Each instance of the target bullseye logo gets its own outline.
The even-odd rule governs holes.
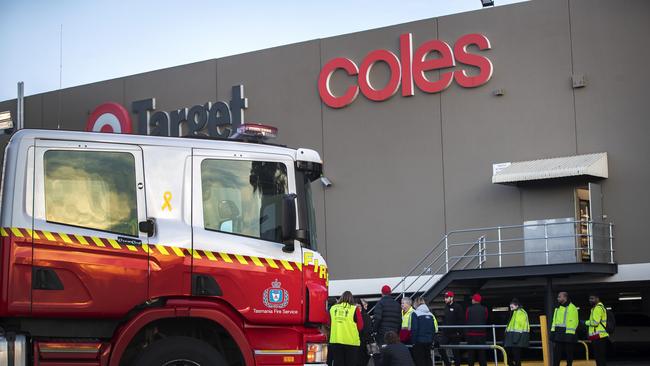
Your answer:
[[[132,122],[129,112],[120,104],[112,102],[108,102],[100,105],[92,112],[87,121],[86,130],[94,132],[121,133],[132,133]]]

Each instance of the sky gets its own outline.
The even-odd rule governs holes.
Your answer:
[[[215,58],[304,41],[360,31],[417,20],[480,9],[481,0],[320,0],[273,1],[251,0],[186,0],[182,1],[158,0],[0,0],[0,101],[15,98],[17,81],[25,81],[25,94],[29,95],[79,85]],[[495,0],[495,5],[499,6],[524,0]]]

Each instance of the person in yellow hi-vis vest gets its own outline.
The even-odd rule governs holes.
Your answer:
[[[402,317],[401,327],[399,335],[401,342],[405,344],[411,344],[412,323],[414,316],[414,310],[412,304],[412,299],[408,297],[403,297],[401,301]]]
[[[361,315],[360,308],[356,306],[352,293],[349,291],[345,291],[340,298],[337,303],[330,308],[330,320],[331,324],[329,344],[329,350],[332,354],[333,366],[356,366],[357,358],[359,354],[360,340],[359,332],[363,327],[363,319]]]
[[[527,312],[522,308],[518,299],[517,298],[513,298],[510,303],[510,307],[511,313],[505,333],[504,345],[510,355],[508,364],[511,366],[521,366],[521,349],[529,347],[530,335],[530,327]]]
[[[563,353],[566,354],[566,366],[572,366],[573,357],[575,346],[577,342],[577,337],[576,332],[579,321],[577,307],[571,303],[567,292],[559,292],[557,299],[560,306],[555,308],[552,322],[551,333],[551,339],[554,343],[553,354],[553,366],[559,366]]]
[[[588,335],[592,345],[594,356],[597,366],[606,366],[606,359],[607,343],[609,335],[606,330],[607,324],[607,310],[596,294],[589,295],[589,302],[592,307],[589,319],[585,321],[585,324],[588,328]]]

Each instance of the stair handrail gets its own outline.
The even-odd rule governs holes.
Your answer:
[[[393,289],[397,289],[400,285],[406,281],[408,277],[409,276],[439,247],[445,240],[447,238],[447,234],[445,234],[422,258],[419,262],[408,271],[397,284],[393,286]],[[408,288],[412,285],[410,285],[406,288]],[[440,252],[443,253],[445,252]]]
[[[447,233],[422,257],[423,258],[407,272],[397,284],[393,286],[393,289],[397,289],[401,284],[405,282],[410,275],[434,252],[438,249],[438,247],[447,239]],[[367,312],[370,314],[375,310],[376,304]],[[395,300],[399,300],[403,295],[404,291],[397,296]],[[414,283],[410,283],[405,289],[405,290],[409,288]],[[417,279],[421,277],[424,271],[417,277]],[[441,254],[445,252],[446,251],[442,251]]]
[[[399,290],[399,286],[405,283],[425,261],[431,257],[433,253],[440,249],[441,245],[445,244],[443,248],[435,258],[416,275],[414,279],[400,291],[395,300],[398,300],[406,295],[416,282],[427,274],[431,274],[412,295],[419,293],[438,275],[445,275],[456,268],[460,261],[466,258],[478,257],[478,263],[476,268],[480,268],[481,256],[498,256],[498,267],[502,266],[501,260],[503,255],[516,254],[522,254],[518,252],[511,252],[503,253],[500,244],[526,240],[545,240],[548,246],[548,240],[553,239],[585,236],[591,238],[598,236],[591,228],[587,234],[577,233],[570,235],[559,235],[549,236],[546,231],[548,226],[587,223],[592,227],[596,225],[602,225],[609,228],[609,232],[599,237],[609,239],[609,249],[596,249],[589,247],[593,257],[593,251],[608,251],[610,255],[609,263],[614,263],[613,232],[613,223],[578,220],[573,221],[553,222],[496,226],[452,230],[444,234],[436,244],[432,246],[424,256],[393,286],[393,290]],[[503,230],[542,226],[545,228],[545,236],[529,238],[524,237],[507,239],[502,238],[501,234]],[[490,231],[498,233],[498,239],[489,239],[483,234],[478,241],[449,243],[450,237],[455,234],[463,234]],[[476,256],[468,256],[475,246],[480,244],[481,238],[483,246],[494,244],[498,244],[498,254],[485,254],[485,248],[481,254],[480,249]],[[463,255],[449,257],[450,248],[464,246],[470,245]],[[442,255],[446,256],[444,262],[437,267],[435,271],[431,271],[434,264],[440,259]],[[461,269],[466,269],[472,262],[471,258]],[[544,251],[547,255],[547,265],[549,251],[548,247]],[[455,263],[451,263],[450,259],[455,259]],[[373,305],[369,312],[375,310]],[[574,248],[578,250],[582,248]]]
[[[450,271],[455,269],[456,265],[464,258],[465,258],[470,251],[475,247],[473,246],[478,244],[479,243],[474,243],[474,245],[473,245],[467,249],[463,255],[461,256],[456,257],[456,262],[450,267]],[[417,293],[419,292],[434,278],[435,274],[424,283],[416,290],[416,291],[412,293],[412,295]],[[447,263],[444,263],[440,265],[436,271],[440,270],[442,266],[446,264]],[[469,263],[469,262],[462,268],[465,269],[467,269],[466,268]],[[447,271],[445,274],[448,273]]]

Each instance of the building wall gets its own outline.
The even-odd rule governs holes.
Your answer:
[[[249,104],[245,120],[273,124],[280,128],[279,143],[317,149],[325,159],[325,172],[335,185],[328,189],[316,188],[320,249],[327,256],[332,279],[398,276],[403,273],[447,231],[461,228],[520,224],[527,220],[573,216],[574,212],[573,191],[576,181],[514,186],[491,184],[492,163],[600,152],[609,153],[609,178],[602,182],[605,215],[616,224],[616,257],[619,263],[650,263],[650,248],[645,244],[645,213],[650,207],[650,196],[647,192],[650,125],[645,109],[650,74],[644,60],[650,59],[647,38],[650,31],[650,2],[642,0],[537,0],[528,2],[414,22],[227,57],[27,97],[25,105],[27,127],[82,129],[91,110],[104,101],[117,101],[129,108],[134,100],[155,97],[157,110],[167,110],[229,99],[231,86],[243,83]],[[491,39],[492,49],[484,52],[494,65],[494,77],[482,87],[467,90],[455,84],[439,94],[427,94],[416,89],[413,97],[394,96],[385,102],[372,102],[360,95],[352,105],[336,110],[321,104],[315,84],[322,64],[335,57],[347,57],[359,63],[370,50],[385,49],[398,53],[399,35],[412,31],[414,47],[436,37],[451,44],[462,35],[479,31]],[[375,85],[383,85],[388,77],[387,68],[378,64],[371,73]],[[351,79],[337,72],[332,81],[334,90],[343,91]],[[585,74],[588,86],[573,90],[571,75]],[[15,109],[15,101],[0,102],[0,110]],[[493,96],[493,89],[504,89],[504,96]]]

